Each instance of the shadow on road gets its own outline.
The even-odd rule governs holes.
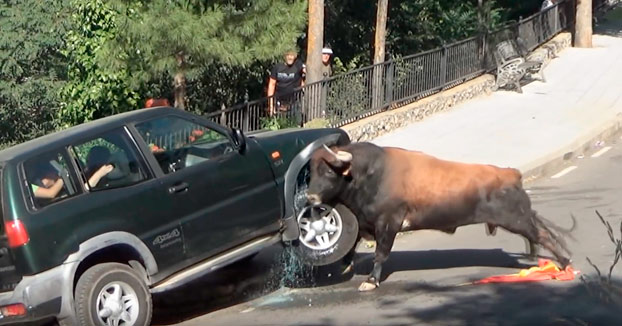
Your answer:
[[[345,284],[356,274],[369,274],[373,265],[373,253],[357,253],[354,271],[341,276],[343,266],[339,265],[328,266],[313,270],[286,271],[283,267],[283,251],[276,249],[263,254],[250,261],[233,264],[185,287],[167,293],[154,296],[154,312],[153,325],[171,325],[264,296],[285,286],[295,288],[305,288],[322,287],[339,284],[356,287],[351,284]],[[482,250],[470,249],[450,250],[402,251],[392,252],[389,259],[385,264],[383,279],[398,271],[410,271],[475,266],[485,266],[522,268],[529,267],[519,261],[520,255],[511,255],[499,249]]]
[[[383,266],[383,271],[381,281],[383,281],[394,272],[436,269],[442,270],[442,269],[462,267],[497,267],[520,268],[527,268],[533,266],[533,264],[524,264],[524,255],[520,254],[510,254],[500,249],[454,249],[450,250],[405,251],[399,251],[391,252],[388,260]],[[370,273],[373,267],[373,254],[372,253],[361,254],[357,257],[355,267],[355,273],[366,275]]]
[[[428,285],[424,287],[413,285],[410,290],[431,295],[443,303],[426,308],[408,307],[385,315],[388,321],[398,321],[410,320],[409,324],[470,325],[622,325],[622,316],[619,304],[604,302],[595,295],[591,295],[584,283],[575,280],[571,285],[551,282],[531,283],[474,285],[463,287],[436,287]],[[382,308],[388,309],[397,302],[382,302]],[[622,285],[618,279],[613,286]]]
[[[276,290],[280,287],[278,272],[274,270],[273,262],[277,253],[273,251],[249,261],[242,261],[223,268],[193,283],[183,287],[166,293],[154,295],[153,300],[154,308],[153,325],[172,325],[201,315],[248,301]]]
[[[308,267],[303,267],[287,250],[283,250],[280,246],[275,246],[249,261],[241,261],[218,270],[191,284],[167,293],[154,295],[153,299],[154,309],[153,325],[171,325],[219,310],[253,300],[271,293],[283,287],[315,287],[332,285],[347,281],[352,275],[341,275],[339,265],[330,266],[312,270]]]

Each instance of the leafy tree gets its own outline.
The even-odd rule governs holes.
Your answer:
[[[49,132],[55,129],[53,118],[58,105],[58,91],[66,82],[65,68],[67,63],[66,59],[59,50],[64,46],[63,38],[66,32],[66,18],[68,14],[68,2],[63,0],[40,1],[36,0],[5,0],[0,2],[0,64],[0,133],[2,137],[2,147],[25,141]]]
[[[113,114],[138,108],[142,99],[136,85],[131,86],[132,75],[128,69],[122,69],[114,71],[105,69],[99,65],[95,59],[105,42],[114,38],[118,31],[116,22],[121,14],[112,9],[105,0],[72,0],[74,12],[71,18],[73,26],[66,36],[67,45],[63,52],[69,59],[68,75],[70,80],[61,91],[62,102],[61,109],[56,113],[63,128]]]
[[[390,0],[387,27],[386,53],[388,57],[404,56],[435,48],[443,44],[474,36],[479,32],[477,0]],[[376,1],[341,0],[326,0],[326,40],[332,47],[336,57],[346,66],[355,61],[357,68],[371,64],[373,56],[374,26],[376,10]],[[511,19],[517,19],[521,15],[526,16],[532,14],[539,9],[541,0],[516,1],[512,0],[482,0],[486,19],[484,23],[487,28],[493,28]]]
[[[280,55],[286,48],[292,46],[301,32],[306,19],[306,2],[302,0],[264,0],[246,1],[216,0],[209,1],[189,0],[156,0],[135,3],[136,9],[130,8],[127,1],[116,1],[120,12],[134,12],[135,16],[122,16],[119,22],[119,32],[114,39],[104,45],[106,49],[97,56],[111,68],[141,72],[140,80],[148,80],[165,72],[172,77],[173,83],[175,106],[184,109],[186,105],[186,79],[195,80],[207,65],[216,64],[229,67],[244,66],[256,61],[273,58]]]
[[[371,64],[373,56],[374,36],[373,27],[375,23],[376,7],[376,1],[344,0],[325,0],[325,35],[326,43],[330,44],[335,54],[335,58],[339,58],[342,63],[347,67],[353,61],[357,62],[359,67]],[[393,19],[389,13],[390,20]]]
[[[448,43],[464,39],[475,35],[479,32],[478,27],[478,17],[476,3],[459,0],[450,0],[440,1],[422,0],[410,1],[403,0],[396,1],[390,16],[394,17],[389,22],[389,35],[390,41],[388,41],[389,52],[395,55],[407,55],[438,47],[444,43]],[[488,0],[483,3],[483,10],[488,18],[484,23],[489,28],[493,28],[501,23],[501,10],[496,8],[493,0]]]

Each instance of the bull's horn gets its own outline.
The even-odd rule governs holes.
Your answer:
[[[338,151],[336,155],[337,159],[338,159],[344,162],[351,162],[353,158],[352,154],[348,152],[344,151]]]
[[[323,147],[331,154],[335,156],[337,156],[337,154],[331,150],[328,146],[325,145],[327,144],[323,144]]]
[[[328,152],[334,156],[339,160],[345,162],[351,162],[353,157],[351,153],[344,151],[339,151],[336,153],[329,148],[329,147],[324,144],[323,145],[323,146]]]

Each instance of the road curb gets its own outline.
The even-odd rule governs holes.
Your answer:
[[[582,135],[576,138],[572,143],[544,156],[534,160],[518,168],[523,174],[525,182],[530,182],[542,176],[558,170],[562,167],[569,164],[572,160],[589,151],[595,147],[596,142],[607,139],[621,132],[622,130],[622,113],[618,113],[614,118]]]

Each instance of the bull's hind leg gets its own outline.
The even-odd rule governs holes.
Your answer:
[[[401,219],[395,219],[391,216],[382,216],[379,220],[375,227],[376,248],[375,253],[373,269],[367,280],[360,285],[359,291],[370,291],[379,287],[382,270],[382,264],[387,260],[394,243],[395,238],[401,227]]]
[[[559,263],[564,267],[569,264],[570,260],[563,255],[560,245],[560,239],[550,232],[531,208],[531,203],[527,194],[520,188],[503,189],[495,194],[490,202],[490,206],[495,212],[497,224],[510,232],[521,235],[529,242],[529,254],[532,256],[537,255],[538,250],[536,245],[538,244],[551,252]]]
[[[560,241],[554,234],[550,232],[538,218],[534,211],[534,215],[532,219],[534,225],[537,229],[538,238],[537,242],[552,253],[563,268],[570,264],[571,260],[562,253],[562,249],[560,245]]]
[[[537,259],[537,258],[539,254],[539,248],[537,243],[525,238],[526,248],[526,250],[528,258],[533,260]]]

